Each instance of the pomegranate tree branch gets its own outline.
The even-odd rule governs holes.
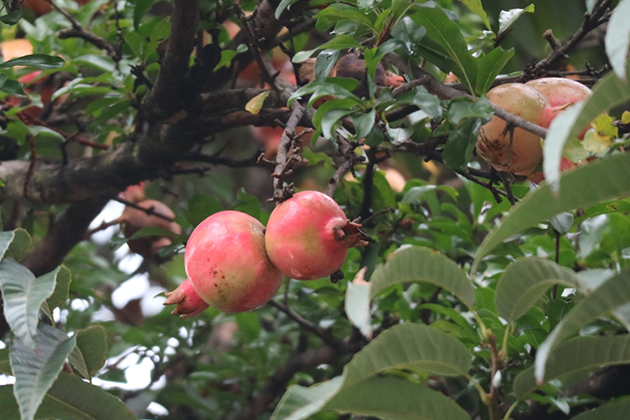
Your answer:
[[[385,60],[407,73],[409,73],[414,77],[413,86],[424,86],[429,92],[434,94],[441,99],[452,99],[458,97],[471,97],[465,92],[446,85],[440,82],[432,75],[417,67],[409,68],[404,60],[396,54],[390,53],[385,56]],[[545,139],[547,133],[546,129],[506,111],[491,102],[492,110],[497,116],[516,127],[522,128]],[[413,82],[409,82],[408,85]]]
[[[152,206],[148,208],[141,206],[134,202],[124,199],[120,197],[114,197],[113,200],[121,203],[125,205],[142,211],[146,213],[147,215],[152,216],[152,215],[171,222],[175,220],[154,210],[156,209]]]
[[[552,49],[551,53],[544,59],[536,63],[534,67],[535,70],[545,70],[559,60],[565,57],[567,52],[576,45],[592,30],[596,28],[600,25],[608,21],[611,13],[609,7],[611,0],[604,0],[594,8],[591,14],[586,13],[582,24],[579,29],[575,32],[567,42],[563,43]]]
[[[278,397],[286,391],[287,384],[291,381],[296,373],[312,369],[322,364],[329,364],[339,360],[342,356],[354,354],[363,347],[364,342],[356,339],[348,337],[340,341],[338,347],[325,346],[312,350],[304,352],[292,352],[285,364],[279,367],[268,379],[258,394],[253,398],[249,402],[242,411],[235,416],[234,420],[254,420],[267,411],[270,405],[276,401]]]
[[[166,51],[157,80],[147,99],[143,108],[147,115],[159,120],[166,120],[178,111],[184,108],[184,79],[189,67],[190,56],[193,50],[199,12],[199,0],[175,0],[171,19],[172,27]]]
[[[359,145],[349,142],[340,136],[337,136],[338,150],[343,157],[344,161],[340,164],[331,178],[329,179],[326,194],[332,198],[338,184],[345,174],[356,164],[363,162],[365,158],[356,154],[353,149]]]
[[[268,303],[285,314],[299,325],[303,329],[316,335],[326,344],[332,347],[339,347],[339,340],[333,337],[329,332],[322,328],[305,319],[297,313],[289,306],[272,299]]]
[[[64,29],[57,32],[57,36],[61,39],[74,38],[80,38],[107,52],[108,55],[116,61],[119,61],[121,57],[121,53],[119,49],[107,40],[84,28],[77,19],[76,19],[66,10],[58,6],[51,0],[47,0],[51,5],[71,23],[72,28]]]

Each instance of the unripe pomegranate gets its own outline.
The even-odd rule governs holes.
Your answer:
[[[185,264],[186,272],[195,290],[203,300],[211,306],[225,312],[243,312],[255,309],[269,301],[281,286],[283,275],[270,261],[265,251],[265,241],[264,226],[254,218],[244,213],[236,211],[223,211],[214,214],[206,219],[195,228],[188,241],[185,253]]]
[[[543,78],[530,81],[526,84],[533,87],[544,95],[547,99],[551,106],[545,110],[539,124],[543,127],[548,128],[553,120],[570,105],[589,97],[592,93],[590,89],[579,82],[569,79],[563,78],[551,77],[549,78]],[[582,140],[588,127],[586,127],[578,137]]]
[[[151,227],[158,228],[170,231],[177,235],[181,234],[181,227],[176,223],[154,215],[150,215],[146,212],[132,207],[126,207],[121,218],[125,223],[123,231],[124,236],[128,238],[145,227]],[[128,241],[129,248],[134,252],[145,257],[156,256],[161,248],[165,246],[171,245],[171,239],[164,236],[146,236]],[[147,209],[153,208],[158,213],[169,218],[174,218],[174,214],[170,208],[164,204],[156,200],[145,200],[137,203],[141,207]]]
[[[205,311],[209,306],[196,292],[190,280],[187,279],[183,282],[174,291],[165,293],[167,298],[163,305],[177,305],[171,314],[180,315],[180,318],[191,318]]]
[[[367,244],[363,241],[364,234],[359,230],[359,225],[349,222],[343,211],[333,199],[322,193],[315,191],[302,191],[278,205],[271,214],[265,236],[266,250],[270,259],[279,270],[289,277],[300,280],[311,280],[329,276],[341,268],[350,247]]]
[[[127,189],[119,194],[121,198],[136,203],[143,201],[145,198],[145,182],[143,181],[136,185],[131,185],[127,187]]]
[[[521,128],[514,128],[509,130],[505,121],[495,115],[489,122],[480,129],[476,145],[479,155],[497,170],[522,175],[529,175],[542,160],[542,150],[540,137]],[[488,92],[488,99],[503,109],[528,121],[539,124],[545,109],[549,107],[549,101],[538,91],[532,87],[523,84],[514,83],[497,86]]]

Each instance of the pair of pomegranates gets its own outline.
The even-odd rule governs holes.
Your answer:
[[[285,275],[298,280],[311,280],[329,276],[341,268],[349,248],[362,242],[362,234],[358,229],[359,225],[349,221],[340,207],[333,199],[322,193],[314,191],[303,191],[278,205],[271,214],[266,229],[259,221],[244,213],[236,211],[224,211],[213,214],[198,225],[189,238],[185,253],[185,266],[188,279],[172,292],[167,294],[165,305],[174,304],[178,305],[173,312],[184,318],[195,316],[210,306],[225,312],[244,312],[260,307],[270,300],[280,287]]]
[[[564,78],[540,78],[524,84],[516,83],[500,85],[490,90],[487,95],[489,100],[503,109],[537,125],[548,128],[554,118],[569,106],[590,96],[591,90],[582,84],[573,80]],[[508,126],[507,122],[494,115],[491,120],[480,129],[476,145],[478,154],[497,170],[527,176],[533,173],[538,165],[542,162],[543,155],[540,137],[521,128]],[[576,166],[571,162],[563,158],[563,169]],[[584,136],[583,132],[580,138]]]

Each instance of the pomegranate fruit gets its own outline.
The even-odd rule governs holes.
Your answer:
[[[282,284],[283,275],[270,261],[265,251],[265,241],[264,226],[254,218],[244,213],[236,211],[222,211],[212,215],[199,224],[192,233],[187,244],[185,254],[185,264],[186,272],[195,290],[202,299],[211,306],[225,312],[244,312],[258,308],[270,300]]]
[[[550,107],[545,110],[540,121],[541,126],[548,128],[553,120],[569,106],[590,96],[592,92],[589,88],[578,82],[570,79],[553,77],[537,79],[527,82],[526,84],[533,87],[544,95],[550,103]],[[582,140],[585,132],[590,127],[586,127],[578,136]]]
[[[190,280],[186,279],[174,291],[165,293],[167,298],[163,305],[176,305],[175,309],[172,312],[173,315],[178,315],[182,318],[191,318],[205,311],[209,306],[196,292]]]
[[[304,191],[296,194],[276,207],[270,216],[265,237],[266,250],[271,262],[285,275],[298,280],[311,280],[329,276],[341,268],[350,247],[367,244],[363,241],[364,236],[358,225],[349,221],[340,207],[333,199],[322,193],[315,191]]]
[[[495,115],[491,120],[480,129],[476,145],[478,154],[497,170],[522,175],[530,175],[542,160],[542,150],[540,137],[521,128],[510,128],[505,121]],[[489,100],[505,110],[535,124],[539,124],[546,108],[550,106],[544,95],[534,88],[525,84],[514,83],[497,86],[489,91],[487,96]]]
[[[158,228],[170,231],[177,235],[181,234],[181,227],[176,223],[154,215],[150,215],[146,212],[132,207],[126,207],[121,218],[125,223],[123,231],[124,236],[129,238],[145,227],[151,227]],[[129,248],[134,252],[145,257],[149,257],[156,256],[161,248],[165,246],[171,245],[171,239],[165,236],[146,236],[128,241]],[[144,200],[137,203],[140,206],[146,209],[153,208],[158,213],[169,218],[174,218],[175,215],[169,207],[157,200]]]

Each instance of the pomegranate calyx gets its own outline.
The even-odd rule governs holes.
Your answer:
[[[171,292],[165,292],[167,298],[163,305],[177,305],[171,313],[172,315],[179,315],[182,319],[195,317],[207,309],[209,306],[206,302],[201,299],[194,289],[189,279],[186,279],[181,285]]]
[[[347,248],[368,246],[368,242],[365,240],[369,237],[359,229],[363,226],[360,224],[347,220],[345,224],[341,226],[333,226],[333,233],[336,241],[342,244]]]

